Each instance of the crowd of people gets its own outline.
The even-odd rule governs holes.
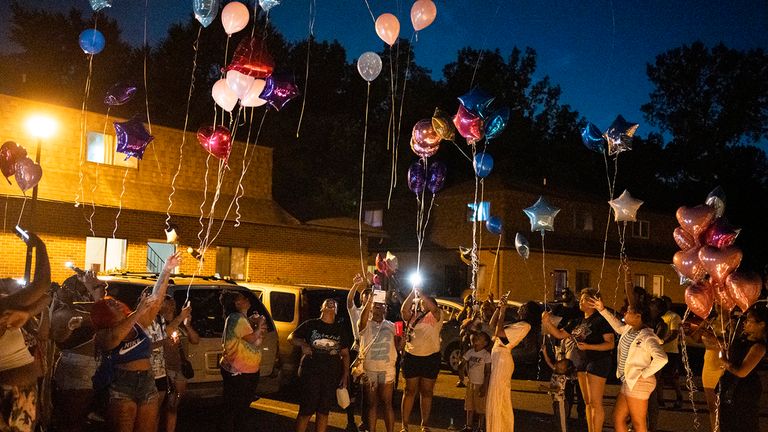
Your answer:
[[[766,354],[768,310],[764,299],[737,317],[714,314],[697,324],[685,323],[671,308],[671,299],[654,297],[641,288],[630,291],[620,312],[607,308],[597,290],[586,288],[575,296],[567,291],[556,307],[531,301],[521,306],[514,320],[507,321],[508,293],[497,300],[466,298],[464,310],[456,317],[446,317],[434,298],[418,286],[400,296],[397,290],[381,291],[370,276],[357,275],[345,300],[351,323],[337,319],[340,305],[332,297],[323,301],[318,317],[301,323],[287,339],[301,354],[298,376],[299,406],[295,430],[305,432],[314,415],[316,432],[327,430],[329,412],[338,404],[347,410],[348,430],[375,431],[380,418],[386,431],[395,432],[394,394],[401,374],[404,382],[400,404],[401,432],[430,430],[432,401],[441,364],[440,335],[443,324],[450,318],[459,320],[463,354],[457,386],[465,387],[466,431],[514,431],[512,378],[515,368],[513,348],[524,347],[552,369],[551,381],[542,387],[552,395],[554,415],[563,431],[569,430],[572,404],[589,432],[602,432],[606,417],[604,400],[608,379],[616,379],[621,385],[611,413],[615,431],[655,431],[666,382],[675,393],[674,408],[684,401],[679,384],[680,342],[684,334],[706,346],[701,376],[710,416],[711,431],[758,430],[759,401],[762,389],[756,368]],[[180,264],[181,254],[170,255],[155,284],[144,291],[133,308],[110,295],[108,288],[94,273],[80,271],[52,289],[46,245],[33,233],[25,240],[35,251],[35,277],[25,285],[11,279],[0,281],[0,431],[34,431],[36,422],[45,418],[57,431],[109,430],[114,431],[175,431],[177,410],[192,374],[180,340],[196,345],[200,339],[191,322],[192,305],[179,306],[167,293],[170,273]],[[224,320],[220,366],[225,406],[219,417],[221,431],[252,430],[252,402],[257,399],[263,340],[267,330],[267,319],[255,312],[253,299],[243,292],[222,290],[220,298]],[[44,378],[50,353],[46,349],[49,338],[58,348],[52,386]],[[418,414],[412,412],[418,399]]]

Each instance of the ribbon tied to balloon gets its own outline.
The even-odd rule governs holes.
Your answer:
[[[400,28],[400,23],[396,16],[390,13],[384,13],[377,18],[375,22],[375,29],[378,36],[391,47],[396,42],[399,36]]]
[[[410,13],[411,22],[415,31],[419,31],[427,27],[433,23],[437,14],[437,9],[435,3],[431,0],[416,0],[412,6]]]
[[[79,40],[79,45],[85,54],[94,55],[100,53],[105,48],[105,37],[99,30],[93,29],[86,29],[80,33]]]
[[[42,167],[27,157],[24,157],[15,163],[15,179],[20,189],[24,192],[36,186],[40,181],[43,173],[42,171]]]
[[[218,13],[220,4],[220,0],[192,0],[194,16],[200,23],[203,27],[208,27],[216,17]]]
[[[369,51],[364,53],[358,58],[357,65],[358,71],[362,78],[368,82],[371,82],[378,77],[382,69],[382,61],[379,55],[374,52]]]

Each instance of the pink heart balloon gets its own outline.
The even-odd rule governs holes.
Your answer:
[[[706,244],[713,247],[722,248],[733,245],[741,230],[730,225],[727,220],[721,217],[715,220],[707,229],[704,233],[703,239]]]
[[[685,293],[685,301],[687,305],[694,314],[703,319],[706,319],[709,315],[714,304],[715,297],[712,288],[708,282],[700,282],[686,288]]]
[[[204,149],[217,158],[226,162],[230,154],[232,146],[231,135],[229,129],[223,126],[206,126],[200,128],[197,133],[198,140]]]
[[[698,238],[708,227],[715,217],[716,210],[712,207],[707,205],[700,205],[692,208],[683,206],[677,210],[676,215],[678,221],[681,227],[691,234],[694,238]]]
[[[730,294],[728,289],[722,284],[716,284],[712,286],[715,293],[716,300],[721,306],[725,312],[729,313],[733,310],[736,305],[735,301]]]
[[[481,117],[469,111],[462,105],[460,105],[457,114],[453,117],[453,122],[460,135],[466,139],[469,144],[473,144],[484,137],[483,121]]]
[[[40,165],[35,163],[29,157],[24,157],[15,163],[15,178],[18,185],[22,191],[26,191],[36,186],[40,181],[43,173]]]
[[[695,238],[681,227],[676,227],[673,233],[674,239],[678,246],[683,250],[688,250],[696,246],[696,242]]]
[[[759,298],[762,285],[762,280],[758,274],[751,272],[745,272],[735,271],[726,278],[726,286],[731,297],[739,308],[744,312],[755,303]]]
[[[713,281],[719,284],[725,283],[726,277],[738,268],[743,256],[742,252],[738,247],[732,246],[720,249],[710,246],[704,246],[698,251],[698,256],[704,268],[709,274]]]
[[[692,281],[699,281],[705,276],[706,272],[699,258],[699,248],[692,248],[692,249],[677,252],[673,257],[673,263],[678,272]]]

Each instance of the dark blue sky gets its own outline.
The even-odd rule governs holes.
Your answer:
[[[647,101],[651,87],[646,77],[646,64],[654,61],[656,55],[668,49],[700,40],[711,46],[720,42],[737,49],[768,48],[768,0],[678,0],[521,0],[435,0],[438,10],[436,22],[420,33],[415,49],[417,63],[431,69],[435,78],[441,78],[443,65],[455,59],[458,49],[465,46],[494,49],[499,48],[506,57],[514,46],[530,46],[538,52],[538,76],[547,75],[563,89],[562,100],[604,130],[618,113],[641,124],[639,134],[645,135],[651,128],[644,124],[639,107]],[[369,50],[381,50],[382,43],[375,34],[374,26],[364,0],[316,0],[315,37],[321,40],[338,40],[346,47],[348,58],[352,59]],[[310,0],[283,0],[282,4],[272,9],[269,17],[290,41],[307,38]],[[147,0],[149,7],[149,39],[154,43],[163,37],[168,24],[184,20],[191,11],[191,0]],[[106,13],[121,22],[125,39],[138,44],[143,42],[145,0],[113,0],[114,6]],[[368,0],[375,16],[388,11],[397,14],[401,22],[401,37],[411,37],[412,29],[409,17],[411,0]],[[89,11],[88,0],[26,0],[24,6],[64,11],[73,6]],[[0,3],[0,26],[5,32],[5,21],[9,15],[7,1]],[[8,48],[7,35],[2,33],[0,46]],[[209,28],[223,32],[219,21],[215,21]]]

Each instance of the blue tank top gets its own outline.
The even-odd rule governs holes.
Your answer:
[[[118,346],[111,351],[111,355],[113,364],[124,364],[135,360],[146,359],[150,359],[151,349],[151,343],[148,336],[139,324],[135,324],[133,328],[135,332],[135,337],[131,339],[121,341]]]

